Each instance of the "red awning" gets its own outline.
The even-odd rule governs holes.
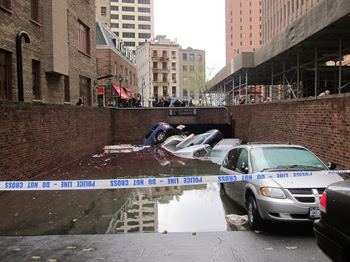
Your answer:
[[[117,93],[120,95],[121,99],[124,99],[129,100],[129,96],[127,94],[124,89],[118,86],[115,85],[113,86]]]
[[[97,94],[104,94],[104,87],[101,87],[101,86],[97,88]]]

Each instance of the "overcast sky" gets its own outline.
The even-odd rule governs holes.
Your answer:
[[[191,47],[195,49],[206,50],[206,66],[208,75],[208,68],[213,68],[211,75],[206,77],[212,78],[225,64],[225,0],[154,0],[155,28],[155,35],[165,35],[172,40],[177,39],[177,42],[184,48]]]

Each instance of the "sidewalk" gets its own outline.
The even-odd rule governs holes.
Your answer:
[[[176,233],[160,234],[156,233],[142,234],[98,235],[72,235],[50,236],[20,237],[0,237],[0,261],[72,261],[76,262],[83,261],[116,261],[120,262],[155,261],[259,261],[330,261],[319,249],[313,236],[290,236],[272,235],[250,231],[242,232],[190,233]]]

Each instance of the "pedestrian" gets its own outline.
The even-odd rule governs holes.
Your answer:
[[[158,98],[158,100],[155,105],[155,107],[163,107],[163,105],[164,107],[163,102],[161,98]]]
[[[195,106],[194,105],[192,101],[192,98],[190,98],[189,103],[189,107]]]
[[[142,105],[139,97],[135,103],[135,107],[142,107]]]
[[[165,107],[169,107],[171,102],[171,101],[170,97],[168,100],[165,96],[163,99],[163,106]]]
[[[84,106],[84,101],[83,103],[82,98],[79,98],[79,100],[76,105],[80,106]]]
[[[200,107],[203,106],[202,101],[202,99],[199,99],[199,101],[197,105],[198,106]]]
[[[238,102],[239,100],[239,104],[245,104],[245,100],[243,96],[241,95],[240,94],[239,98]]]
[[[177,99],[174,103],[174,107],[180,107],[181,106],[181,102]]]

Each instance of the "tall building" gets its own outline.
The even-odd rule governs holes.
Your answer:
[[[225,0],[225,16],[226,20],[225,24],[226,28],[226,64],[230,62],[235,56],[237,54],[244,52],[251,52],[255,50],[260,47],[261,43],[261,1],[257,0]]]
[[[91,106],[96,105],[96,91],[93,85],[96,79],[95,16],[95,1],[78,1],[74,0],[46,1],[34,0],[30,1],[0,1],[0,29],[2,33],[0,40],[0,100],[7,100],[42,103],[59,104],[76,104],[80,97],[86,105]],[[22,67],[16,63],[17,55],[22,56]],[[16,39],[20,39],[21,53],[16,47]],[[23,81],[18,81],[22,76]]]
[[[302,16],[315,5],[321,0],[281,0],[271,1],[263,0],[261,8],[262,8],[262,43],[266,43],[270,39],[283,30],[289,25]]]
[[[176,42],[166,38],[166,36],[158,36],[149,42],[147,42],[136,50],[136,61],[138,76],[139,92],[143,97],[143,106],[152,106],[152,104],[160,98],[179,97],[180,93],[179,84],[179,46]]]
[[[135,51],[137,47],[142,45],[147,40],[153,38],[154,32],[154,0],[96,0],[96,13],[100,21],[104,22],[114,33],[124,41],[124,45]]]

